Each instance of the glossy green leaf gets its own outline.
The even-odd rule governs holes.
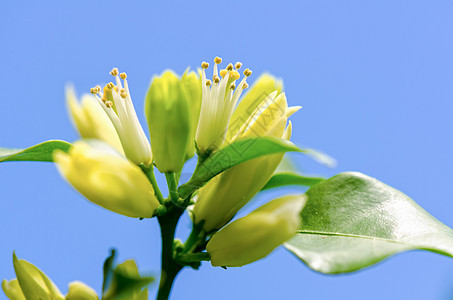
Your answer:
[[[67,142],[58,140],[50,140],[25,149],[16,149],[0,148],[0,162],[13,161],[38,161],[51,162],[53,161],[52,154],[54,150],[58,149],[67,152],[71,146],[71,144]]]
[[[224,171],[234,166],[246,161],[265,155],[294,151],[305,152],[287,140],[269,137],[261,137],[259,138],[248,138],[237,141],[226,146],[213,154],[202,163],[197,166],[190,180],[178,189],[181,198],[185,198],[191,193],[199,188],[212,178]]]
[[[269,189],[274,188],[291,185],[295,185],[310,186],[314,185],[324,180],[324,178],[314,177],[303,176],[295,173],[286,172],[284,173],[278,173],[273,175],[262,189],[262,191]]]
[[[315,270],[324,273],[341,273],[354,271],[370,265],[396,253],[407,250],[422,249],[453,257],[453,230],[434,218],[403,193],[375,179],[360,173],[341,173],[310,188],[307,193],[308,201],[301,214],[302,224],[298,234],[284,246]]]

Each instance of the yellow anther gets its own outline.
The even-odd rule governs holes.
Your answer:
[[[220,73],[219,71],[221,77],[225,77],[225,75],[226,75],[228,71],[225,69],[221,70],[220,69]]]
[[[238,71],[242,66],[242,63],[240,62],[236,62],[235,67]]]
[[[120,78],[124,80],[127,78],[127,74],[124,72],[120,74]]]
[[[242,87],[242,89],[245,89],[249,87],[250,86],[246,83],[244,83]]]
[[[120,91],[120,93],[125,93],[126,91],[123,87]]]
[[[115,88],[114,87],[115,85],[111,82],[110,82],[105,86],[109,89]]]
[[[220,80],[219,76],[215,75],[214,74],[213,79],[214,83],[219,83],[220,81]]]
[[[229,63],[226,68],[228,71],[234,70],[233,69],[233,65],[230,63]]]
[[[106,101],[105,104],[107,108],[112,108],[113,107],[113,103],[110,101]]]
[[[208,79],[206,82],[206,86],[209,86],[207,87],[211,86],[212,83],[211,80]]]
[[[120,95],[122,98],[126,98],[127,97],[127,93],[123,92],[121,92]]]
[[[118,68],[113,68],[110,73],[111,75],[116,76],[119,74]]]
[[[233,90],[237,87],[236,86],[233,82],[230,86],[230,89]]]
[[[222,62],[222,58],[218,57],[215,57],[214,61],[216,64],[220,64]]]
[[[251,70],[247,68],[247,69],[244,70],[243,74],[248,77],[249,76],[253,73],[252,72]]]
[[[209,67],[209,63],[205,62],[202,62],[201,66],[203,69],[207,69]]]
[[[95,87],[93,88],[91,88],[90,91],[92,94],[96,94],[100,91]]]
[[[240,75],[239,72],[236,71],[236,70],[232,70],[234,71],[231,71],[229,76],[229,80],[235,80],[239,79]]]

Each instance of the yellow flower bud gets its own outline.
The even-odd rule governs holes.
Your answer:
[[[120,140],[116,131],[110,120],[96,100],[94,96],[87,94],[83,95],[79,104],[73,87],[69,86],[66,89],[66,100],[69,113],[74,126],[77,130],[82,138],[90,139],[91,138],[98,139],[103,141],[115,148],[118,152],[123,153],[123,149]]]
[[[17,279],[12,279],[14,280],[6,281],[8,280],[3,280],[2,284],[2,288],[6,296],[11,300],[27,300],[22,292],[21,288]]]
[[[193,210],[193,215],[195,223],[199,223],[204,220],[203,230],[207,232],[219,229],[232,219],[237,212],[265,185],[274,172],[283,157],[283,154],[274,154],[267,156],[261,157],[240,164],[220,174],[207,183],[198,193],[198,199]],[[288,108],[285,95],[281,94],[276,97],[276,92],[273,92],[259,105],[233,138],[235,140],[247,137],[269,136],[283,138],[289,140],[291,133],[292,127],[290,122],[285,132],[286,121],[289,114],[294,112],[295,108]]]
[[[32,264],[27,261],[18,259],[14,253],[13,256],[13,262],[15,271],[17,278],[8,282],[5,279],[2,284],[3,289],[10,300],[34,299],[51,300],[63,300],[64,297],[55,285],[42,271]]]
[[[57,164],[58,169],[62,175],[69,183],[89,200],[94,203],[114,212],[131,217],[152,217],[155,209],[159,206],[159,202],[155,196],[153,187],[139,167],[120,155],[116,154],[113,150],[110,152],[105,149],[100,149],[92,147],[82,141],[76,142],[67,154],[61,151],[54,152],[54,160]]]
[[[155,163],[158,169],[162,172],[179,172],[184,164],[191,131],[191,124],[188,100],[185,90],[179,78],[172,71],[166,71],[159,77],[154,78],[146,96],[145,112],[147,117],[150,134],[151,147]]]
[[[95,291],[90,287],[83,283],[79,281],[74,281],[69,284],[69,290],[67,295],[66,296],[65,300],[97,300],[99,299]]]
[[[202,96],[201,95],[202,91],[201,87],[201,77],[194,72],[187,72],[181,77],[181,82],[185,90],[187,96],[189,108],[191,129],[190,130],[190,134],[186,152],[186,160],[194,156],[195,150],[195,141],[194,141],[198,123],[200,113]]]
[[[300,225],[300,213],[306,201],[306,197],[302,195],[300,196],[288,196],[273,200],[244,217],[237,220],[226,226],[214,235],[207,245],[206,249],[211,258],[211,265],[216,266],[238,267],[248,264],[265,257],[269,254],[277,247],[292,237],[296,232]]]
[[[231,118],[227,138],[230,139],[236,134],[239,129],[236,125],[240,125],[244,123],[258,106],[259,106],[266,97],[276,90],[279,95],[283,90],[283,82],[280,80],[269,74],[265,73],[258,78],[247,92],[240,101]]]

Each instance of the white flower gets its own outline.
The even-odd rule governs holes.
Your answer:
[[[207,151],[214,151],[221,147],[224,143],[230,119],[234,109],[243,90],[249,86],[246,82],[247,77],[251,75],[252,71],[247,69],[243,72],[244,77],[236,88],[236,81],[240,76],[237,70],[243,65],[239,62],[234,65],[230,64],[225,69],[220,71],[220,78],[218,72],[218,65],[223,60],[217,56],[214,60],[215,61],[212,81],[206,78],[205,70],[210,66],[207,62],[202,62],[202,103],[199,121],[196,136],[197,147],[202,155]]]
[[[126,79],[127,77],[126,73],[119,74],[118,69],[115,68],[109,73],[116,78],[116,85],[111,82],[107,84],[101,93],[101,87],[97,86],[91,89],[91,93],[95,95],[96,99],[110,119],[116,130],[120,139],[126,157],[137,164],[143,163],[149,165],[152,161],[151,146],[140,124],[132,102],[128,84]],[[122,84],[121,78],[124,82],[124,88]]]

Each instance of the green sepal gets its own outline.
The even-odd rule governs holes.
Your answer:
[[[59,140],[50,140],[25,149],[16,149],[0,148],[0,162],[15,161],[34,161],[53,162],[53,158],[52,154],[54,150],[61,150],[67,153],[71,147],[71,144],[67,142]]]
[[[350,272],[366,267],[384,259],[389,256],[407,250],[422,249],[453,257],[453,230],[446,226],[429,214],[403,193],[375,179],[360,173],[350,173],[340,174],[313,186],[307,191],[308,201],[301,214],[302,224],[296,236],[284,245],[311,268],[319,272],[332,274]]]

